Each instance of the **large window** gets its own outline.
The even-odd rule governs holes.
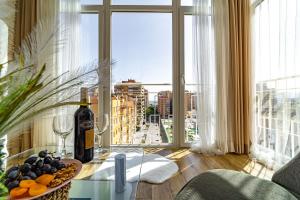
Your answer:
[[[172,15],[169,13],[153,13],[137,12],[133,13],[125,12],[112,12],[112,58],[117,63],[113,66],[112,77],[112,144],[151,144],[172,143],[172,97]]]
[[[188,77],[186,85],[177,80],[185,66],[180,64],[183,57],[180,52],[187,49],[186,60],[191,60],[191,38],[191,20],[186,20],[184,14],[191,11],[191,2],[187,1],[157,0],[147,0],[143,1],[137,0],[105,0],[101,1],[95,0],[81,0],[82,10],[81,26],[82,30],[82,62],[87,63],[94,60],[101,61],[109,59],[114,62],[109,71],[104,73],[104,77],[110,77],[111,83],[104,87],[103,102],[98,102],[93,110],[99,111],[98,106],[103,103],[103,112],[95,114],[100,116],[104,113],[110,113],[110,132],[104,135],[106,144],[121,145],[177,145],[192,141],[197,137],[194,120],[195,100],[194,91],[190,88],[194,82]],[[187,36],[183,39],[188,40],[190,46],[184,47],[181,35],[184,29],[188,31]],[[191,61],[186,64],[186,70],[190,73]],[[100,97],[96,88],[94,101]],[[181,136],[186,132],[184,141],[181,141]],[[182,28],[186,22],[187,28]],[[184,99],[186,103],[181,103]],[[184,108],[184,112],[179,111]]]

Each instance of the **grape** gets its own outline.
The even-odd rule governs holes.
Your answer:
[[[37,162],[35,161],[39,158],[36,156],[32,156],[28,158],[25,160],[25,163],[27,163],[31,165],[35,162]]]
[[[50,170],[51,174],[52,174],[58,171],[57,170],[55,167],[51,167],[51,172]]]
[[[9,173],[16,170],[19,170],[19,167],[18,166],[14,166],[12,167],[6,171],[6,175],[7,177]]]
[[[47,164],[44,164],[43,168],[42,169],[44,172],[49,173],[51,172],[51,165]]]
[[[35,172],[34,171],[38,168],[36,165],[36,164],[32,164],[34,165],[31,165],[31,171]]]
[[[61,160],[61,157],[54,157],[55,160]]]
[[[35,172],[38,178],[41,174],[42,176],[42,170],[39,168],[38,167],[35,171]]]
[[[28,176],[32,178],[32,179],[36,179],[37,177],[36,173],[35,173],[31,171],[29,171],[29,172],[24,175],[27,176]]]
[[[58,167],[60,163],[59,160],[55,160],[57,159],[53,160],[52,159],[51,166],[57,168]]]
[[[44,164],[50,164],[52,160],[53,159],[49,156],[48,156],[44,158]]]
[[[36,165],[38,168],[42,168],[44,164],[43,159],[42,161],[41,159],[37,161]]]
[[[65,164],[61,162],[60,162],[58,167],[56,168],[59,170],[63,168],[65,168]]]
[[[15,178],[16,180],[19,175],[19,171],[18,170],[14,170],[12,171],[8,174],[8,178],[13,179],[15,180]]]
[[[26,163],[20,167],[20,171],[23,173],[26,173],[30,171],[31,169],[31,165],[28,163]]]
[[[23,176],[22,179],[23,180],[31,180],[31,177],[27,176]]]
[[[10,190],[19,186],[19,181],[15,180],[16,181],[13,181],[9,183],[8,182],[7,188]]]
[[[4,181],[4,185],[7,186],[8,186],[9,183],[13,181],[13,180],[8,178]]]
[[[43,150],[45,151],[40,151],[38,155],[40,156],[38,157],[45,158],[47,155],[47,150]]]

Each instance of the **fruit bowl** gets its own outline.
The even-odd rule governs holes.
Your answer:
[[[52,152],[50,153],[46,150],[41,150],[38,155],[32,154],[28,157],[24,157],[20,160],[12,163],[18,163],[8,168],[3,179],[4,185],[9,189],[9,195],[6,199],[68,199],[68,194],[70,187],[71,183],[70,183],[73,178],[78,175],[82,167],[82,163],[80,161],[73,159],[62,159],[59,157],[54,157]]]
[[[30,196],[22,198],[8,198],[11,200],[16,200],[14,199],[23,200],[30,200],[39,198],[45,196],[54,192],[64,187],[70,183],[72,179],[72,178],[65,181],[56,187],[50,188],[52,187],[48,187],[46,192],[43,193],[39,195],[31,197]],[[72,163],[76,164],[76,171],[74,177],[79,174],[80,171],[82,167],[82,163],[79,161],[75,159],[63,159],[61,160],[65,165],[74,164]]]

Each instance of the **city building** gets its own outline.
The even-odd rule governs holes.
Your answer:
[[[197,97],[195,93],[193,92],[187,91],[186,89],[184,98],[184,108],[185,114],[187,117],[191,117],[191,114],[193,110],[196,110],[196,102],[197,104],[196,99]]]
[[[144,89],[144,108],[147,109],[148,108],[150,104],[149,103],[149,91],[146,89]]]
[[[112,142],[114,144],[128,144],[132,143],[133,134],[135,133],[136,125],[136,103],[135,99],[132,98],[128,96],[125,96],[113,95],[111,100],[112,106],[111,110]]]
[[[165,119],[169,117],[169,115],[172,115],[172,92],[170,91],[162,91],[158,93],[157,97],[158,101],[157,112],[159,113],[161,117]]]
[[[144,121],[145,112],[146,108],[145,105],[145,101],[146,99],[146,104],[148,104],[148,91],[146,91],[146,96],[144,87],[141,82],[136,82],[136,81],[132,79],[128,79],[127,81],[122,81],[121,83],[117,83],[114,87],[114,95],[121,96],[127,96],[135,100],[136,104],[136,129],[139,131]]]

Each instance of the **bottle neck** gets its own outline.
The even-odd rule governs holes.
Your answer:
[[[88,98],[88,92],[87,88],[81,88],[81,92],[80,103],[80,107],[88,107],[89,103]]]

